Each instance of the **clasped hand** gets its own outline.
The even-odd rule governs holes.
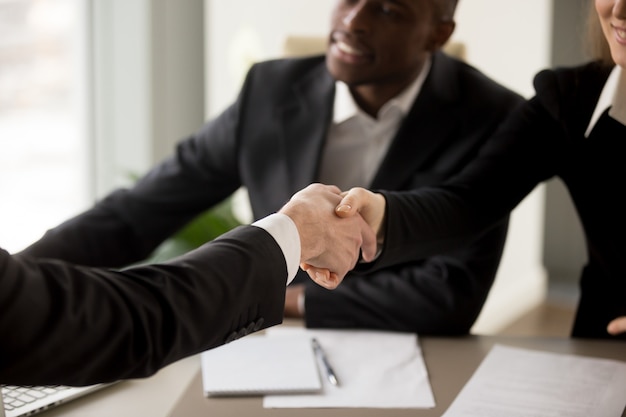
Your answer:
[[[377,251],[377,236],[380,232],[385,208],[384,196],[357,187],[345,193],[335,186],[319,184],[312,184],[294,195],[280,211],[290,216],[298,228],[301,244],[301,266],[316,283],[328,289],[335,289],[350,270],[354,268],[359,259],[366,262],[373,260]]]
[[[341,192],[337,187],[319,184],[313,184],[294,195],[290,201],[283,209],[296,223],[300,236],[302,249],[301,268],[306,271],[312,280],[325,288],[334,289],[340,284],[347,272],[354,268],[359,259],[366,262],[373,260],[377,251],[377,246],[383,242],[384,238],[383,222],[386,208],[384,196],[359,187],[353,188],[347,192]],[[611,321],[607,327],[608,333],[615,335],[626,332],[626,315]]]

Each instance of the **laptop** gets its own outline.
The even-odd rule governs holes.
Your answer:
[[[59,405],[110,385],[112,384],[97,384],[83,387],[55,386],[17,386],[5,385],[1,386],[2,398],[0,402],[0,417],[21,417],[30,416]]]

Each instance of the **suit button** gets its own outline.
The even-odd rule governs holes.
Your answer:
[[[227,337],[224,343],[229,343],[233,341],[237,338],[237,333],[235,332],[231,332]]]
[[[253,330],[256,331],[260,330],[262,328],[264,321],[264,319],[263,318],[259,318],[259,319],[254,326]]]

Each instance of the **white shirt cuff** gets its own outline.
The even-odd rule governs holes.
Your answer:
[[[264,229],[273,237],[280,247],[283,253],[286,262],[288,275],[286,285],[288,285],[294,279],[300,265],[301,248],[300,239],[296,225],[290,217],[281,213],[274,213],[251,224]]]

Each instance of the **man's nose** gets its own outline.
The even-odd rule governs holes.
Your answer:
[[[350,8],[347,12],[342,19],[342,23],[346,26],[347,29],[354,31],[361,30],[365,29],[366,15],[366,1],[361,1],[350,7]]]

